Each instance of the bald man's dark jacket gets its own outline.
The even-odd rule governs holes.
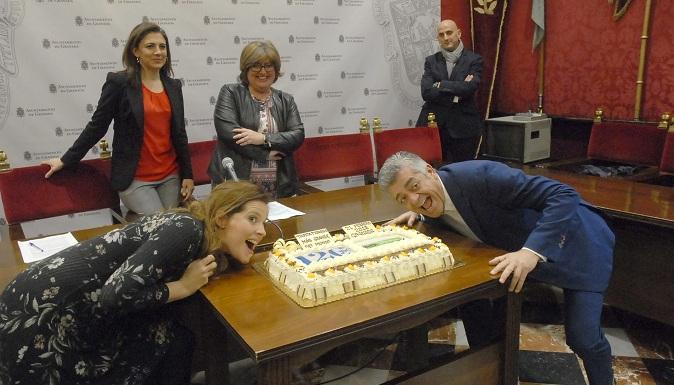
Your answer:
[[[417,126],[427,126],[427,117],[429,112],[434,112],[441,134],[445,139],[454,138],[466,138],[480,136],[483,128],[483,120],[476,106],[475,95],[480,85],[483,61],[480,55],[464,48],[461,55],[453,68],[451,76],[448,75],[446,61],[441,51],[425,58],[424,71],[421,81],[421,92],[424,103],[417,122]],[[464,79],[469,75],[473,75],[473,79],[467,83]],[[437,82],[441,82],[439,87],[432,87]],[[454,102],[454,96],[458,97],[458,102]]]

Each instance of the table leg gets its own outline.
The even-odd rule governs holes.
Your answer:
[[[519,341],[520,328],[521,308],[521,303],[522,299],[520,294],[509,292],[507,296],[507,304],[505,330],[503,380],[503,385],[518,385],[518,363]]]
[[[217,322],[211,314],[204,312],[204,319],[202,324],[203,330],[202,335],[209,337],[205,338],[206,378],[206,385],[218,385],[229,384],[229,367],[227,349],[228,339],[227,332]]]
[[[271,360],[260,363],[258,367],[258,385],[290,385],[292,377],[290,365],[290,360],[288,356],[284,356]]]
[[[428,324],[425,323],[403,332],[401,344],[397,347],[402,350],[402,359],[404,360],[405,370],[409,372],[417,370],[428,366],[429,359],[428,328]]]

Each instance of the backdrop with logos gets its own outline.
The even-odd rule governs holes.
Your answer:
[[[357,131],[360,117],[381,117],[384,127],[410,127],[416,120],[421,104],[419,86],[424,57],[436,51],[435,27],[440,15],[439,0],[416,1],[402,0],[160,0],[7,0],[0,19],[0,139],[13,167],[31,164],[62,154],[80,133],[93,114],[107,72],[122,70],[121,55],[129,31],[142,20],[156,22],[166,30],[172,54],[175,77],[182,80],[189,141],[205,140],[214,137],[213,110],[221,85],[238,81],[240,52],[247,42],[270,39],[281,53],[283,75],[274,86],[295,95],[308,136],[345,134]],[[94,148],[88,157],[97,155]]]
[[[435,29],[440,17],[440,0],[4,0],[0,9],[0,149],[6,152],[12,167],[36,164],[48,158],[60,156],[74,141],[86,125],[95,109],[107,72],[122,70],[121,56],[129,31],[144,19],[159,24],[168,34],[175,77],[182,80],[189,142],[214,139],[213,110],[221,85],[238,81],[240,52],[247,43],[260,39],[272,40],[281,54],[283,75],[274,86],[294,95],[308,136],[335,135],[358,132],[360,118],[380,117],[384,128],[414,126],[422,103],[419,87],[424,57],[436,51]],[[86,157],[98,157],[98,149],[94,147]],[[352,178],[341,182],[348,185],[359,179]],[[111,128],[106,137],[111,142]]]

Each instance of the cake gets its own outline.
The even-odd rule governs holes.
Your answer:
[[[375,227],[369,221],[343,227],[345,232],[331,235],[324,229],[296,235],[297,241],[280,239],[275,242],[265,263],[266,270],[271,279],[294,299],[306,303],[322,303],[407,281],[451,268],[455,261],[447,246],[439,238],[432,238],[405,226],[388,225]]]

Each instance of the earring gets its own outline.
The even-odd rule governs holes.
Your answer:
[[[140,61],[139,57],[136,57],[136,62],[139,63],[140,63]]]

